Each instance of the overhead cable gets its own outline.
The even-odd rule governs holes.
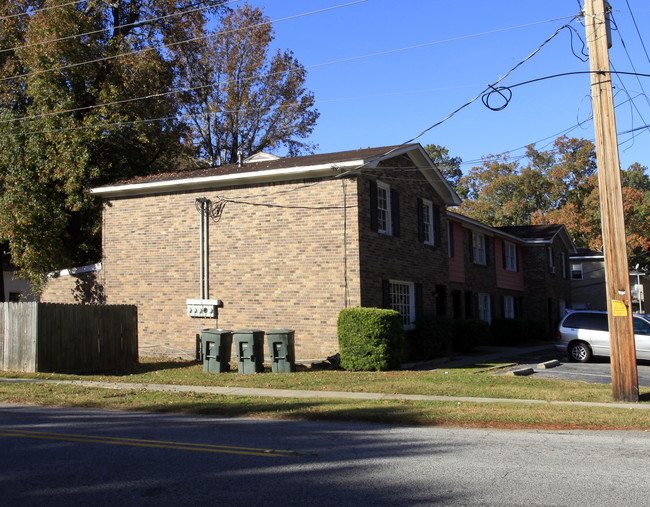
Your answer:
[[[169,14],[152,18],[148,18],[135,22],[106,27],[98,30],[70,35],[50,40],[40,41],[4,49],[0,49],[0,53],[2,53],[19,50],[52,43],[56,43],[88,36],[110,31],[129,27],[133,27],[169,18],[197,12],[217,6],[225,6],[242,0],[230,0],[226,2],[217,4],[208,4],[197,7],[192,7],[186,10],[177,11]]]
[[[208,39],[243,30],[285,21],[349,6],[367,1],[369,0],[356,0],[352,2],[296,15],[290,16],[227,31],[222,31],[215,33],[174,42],[160,44],[160,45],[147,47],[137,50],[75,63],[21,74],[8,77],[0,78],[0,82],[5,82],[11,80],[15,80],[78,67],[90,64],[113,60],[131,55],[141,54],[166,48],[176,47],[181,45]]]
[[[0,120],[0,123],[15,122],[15,121],[36,119],[61,114],[76,112],[138,101],[164,97],[180,93],[185,93],[213,87],[214,83],[209,83],[211,84],[180,88],[169,91],[116,101],[103,103],[94,105],[49,112],[30,116],[18,117],[7,120]],[[351,58],[304,66],[300,66],[293,69],[289,69],[281,72],[291,72],[304,69],[311,69],[368,58],[434,45],[487,35],[504,31],[546,23],[560,19],[566,19],[566,17],[555,19],[485,32],[438,41],[381,52],[368,54]],[[265,77],[269,77],[277,73],[270,73],[247,79],[249,80],[260,79]],[[575,19],[574,15],[571,20]]]

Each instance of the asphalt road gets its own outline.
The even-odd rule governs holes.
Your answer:
[[[650,432],[547,431],[509,431],[442,428],[411,428],[364,424],[222,418],[0,405],[0,495],[3,505],[37,506],[104,505],[108,506],[191,505],[339,505],[485,505],[647,505],[650,492],[647,470]]]

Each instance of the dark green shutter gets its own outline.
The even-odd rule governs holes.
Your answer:
[[[425,238],[424,225],[424,207],[422,199],[418,197],[417,202],[417,216],[418,238],[418,242],[424,242]]]
[[[374,231],[378,231],[378,195],[377,182],[373,180],[370,183],[370,207],[371,229]]]
[[[433,216],[434,237],[433,239],[436,246],[441,246],[441,228],[440,209],[438,206],[434,205],[432,206]]]
[[[391,188],[390,192],[391,198],[391,206],[392,228],[392,236],[400,236],[400,227],[399,204],[399,192]]]

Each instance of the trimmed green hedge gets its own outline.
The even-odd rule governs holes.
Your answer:
[[[397,311],[374,308],[352,308],[342,310],[339,315],[337,327],[341,362],[341,366],[346,370],[365,371],[382,371],[401,368],[401,361],[403,337],[403,325],[401,316]]]

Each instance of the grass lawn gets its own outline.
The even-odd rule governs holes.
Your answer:
[[[112,390],[51,383],[0,383],[0,402],[25,404],[239,416],[339,420],[407,424],[513,428],[598,429],[636,429],[650,431],[650,410],[530,403],[482,403],[450,401],[422,401],[396,400],[367,401],[314,398],[284,398],[216,395],[212,394],[155,392],[145,389]],[[232,372],[219,374],[205,373],[202,364],[194,362],[158,362],[144,361],[128,371],[102,375],[67,375],[47,373],[32,374],[0,372],[2,378],[24,378],[48,380],[86,380],[115,382],[310,390],[319,391],[346,391],[403,394],[423,394],[444,396],[556,401],[612,402],[610,385],[498,375],[500,364],[476,364],[469,368],[443,369],[432,371],[353,372],[314,368],[300,368],[296,373],[237,375],[235,364]],[[641,388],[641,405],[650,405],[650,388]]]

